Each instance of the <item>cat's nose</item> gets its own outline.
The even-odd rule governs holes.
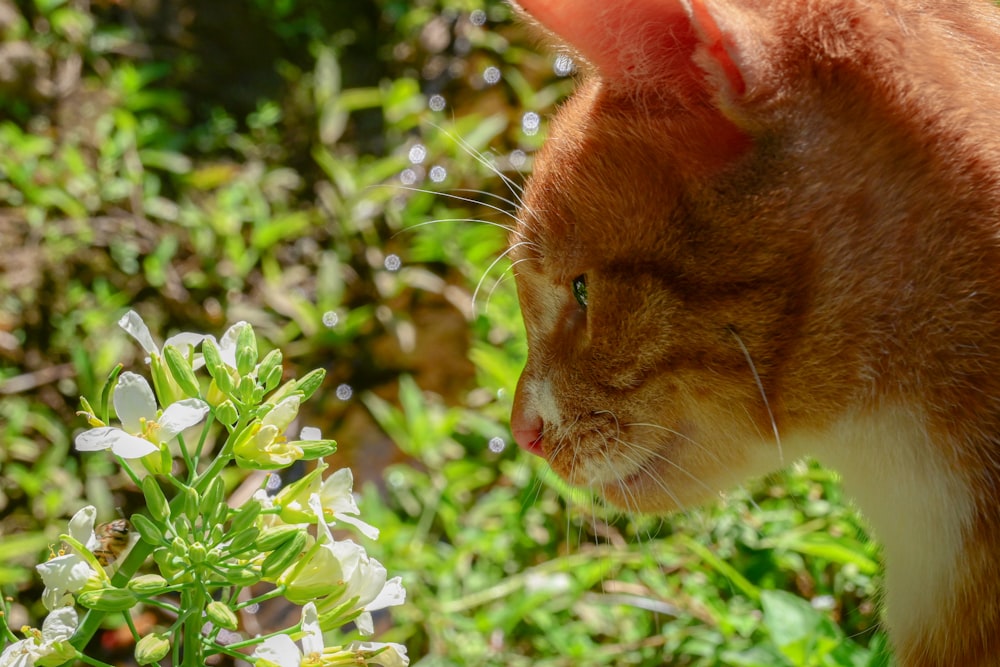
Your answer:
[[[541,444],[542,438],[543,422],[540,416],[526,414],[522,411],[515,408],[512,415],[511,424],[512,433],[515,440],[521,448],[535,455],[542,456],[542,448]]]

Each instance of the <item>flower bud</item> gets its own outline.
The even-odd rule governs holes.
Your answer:
[[[233,567],[224,570],[226,581],[235,586],[246,587],[257,584],[262,578],[258,567],[249,566]]]
[[[188,545],[185,540],[177,536],[171,543],[170,550],[175,556],[186,560],[188,556]]]
[[[321,385],[325,377],[326,370],[322,369],[315,369],[307,374],[296,382],[295,390],[302,395],[302,400],[308,400],[312,395]]]
[[[206,338],[202,341],[201,348],[206,368],[213,379],[218,380],[220,375],[228,375],[228,367],[222,359],[217,343],[211,338]]]
[[[242,506],[236,510],[230,526],[230,532],[234,534],[251,526],[260,514],[262,509],[261,503],[255,499],[251,499]]]
[[[257,376],[260,383],[269,391],[276,387],[280,381],[282,373],[282,352],[278,349],[274,349],[266,355],[257,368]],[[276,380],[274,375],[277,370]]]
[[[171,651],[171,645],[167,633],[153,633],[143,636],[137,643],[135,649],[135,656],[136,662],[140,665],[146,665],[158,663],[161,660]]]
[[[202,496],[199,509],[202,517],[210,517],[216,514],[220,506],[225,507],[225,485],[220,475],[213,478]]]
[[[152,546],[161,546],[166,541],[161,527],[144,515],[136,514],[131,516],[131,523],[142,541]]]
[[[236,423],[239,417],[238,411],[233,401],[229,399],[225,399],[217,407],[214,414],[217,420],[221,423],[227,426],[231,426]]]
[[[297,534],[303,531],[302,526],[286,524],[272,527],[265,530],[260,535],[256,542],[257,548],[262,552],[267,552],[272,551],[278,548]]]
[[[124,611],[133,607],[137,600],[134,594],[129,589],[109,587],[85,592],[77,596],[77,601],[81,606],[99,611],[112,612]]]
[[[169,405],[186,397],[184,392],[171,375],[164,359],[157,353],[150,354],[150,373],[154,389],[161,405]]]
[[[236,614],[226,605],[220,601],[214,600],[207,605],[206,614],[210,621],[215,625],[222,628],[230,630],[237,630],[239,623]]]
[[[257,389],[256,379],[250,375],[245,375],[240,378],[236,392],[240,400],[247,405],[252,405],[258,401],[254,401],[254,394]]]
[[[240,375],[245,376],[251,373],[257,364],[258,358],[258,351],[256,337],[251,325],[245,323],[239,333],[237,338],[236,349],[236,361],[237,371]]]
[[[155,476],[149,475],[143,479],[141,484],[142,492],[151,516],[156,520],[160,522],[164,522],[168,520],[170,516],[170,508],[165,496]]]
[[[183,486],[179,492],[181,499],[181,504],[183,513],[194,522],[199,517],[200,513],[199,511],[201,502],[201,498],[197,491],[193,487]]]
[[[296,445],[303,449],[303,460],[312,460],[324,458],[336,452],[337,450],[337,443],[332,440],[315,440],[313,441],[296,441]]]
[[[251,526],[238,533],[235,533],[227,548],[228,552],[233,555],[239,554],[254,546],[260,533],[258,528]]]
[[[184,393],[186,397],[195,398],[199,398],[201,394],[200,386],[189,361],[185,359],[179,350],[172,346],[166,346],[163,351],[163,355],[171,375],[177,385]]]
[[[188,557],[193,564],[198,565],[204,563],[207,553],[206,547],[200,542],[195,542],[188,547]]]
[[[290,539],[272,552],[266,557],[261,565],[261,574],[263,578],[268,579],[279,575],[297,559],[306,545],[308,535],[303,531],[296,534]]]
[[[144,574],[136,577],[130,580],[127,585],[128,589],[134,593],[141,596],[147,596],[156,595],[169,584],[164,577],[154,574]]]

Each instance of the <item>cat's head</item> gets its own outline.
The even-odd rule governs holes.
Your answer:
[[[817,293],[839,289],[815,256],[818,242],[830,253],[892,197],[894,185],[880,181],[882,163],[893,158],[899,136],[884,128],[888,95],[876,75],[878,52],[895,48],[872,16],[829,2],[823,15],[810,15],[805,2],[743,2],[643,0],[610,3],[599,0],[520,0],[523,11],[590,64],[577,92],[557,113],[526,190],[511,251],[530,351],[516,396],[511,427],[520,446],[544,457],[568,482],[592,488],[626,509],[655,511],[688,506],[745,478],[785,464],[776,430],[805,430],[834,416],[863,371],[837,305],[816,307]],[[844,147],[832,157],[824,146]]]

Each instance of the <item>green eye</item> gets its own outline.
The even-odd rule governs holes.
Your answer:
[[[588,304],[587,288],[585,275],[580,275],[572,281],[572,288],[573,294],[576,300],[581,307],[586,308]]]

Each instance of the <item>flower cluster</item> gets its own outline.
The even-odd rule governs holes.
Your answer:
[[[0,656],[0,667],[59,664],[79,657],[107,614],[123,614],[136,640],[135,658],[138,664],[160,663],[170,657],[173,664],[202,665],[212,655],[223,654],[268,666],[364,664],[400,667],[409,664],[404,646],[352,640],[341,631],[350,622],[363,638],[373,634],[372,612],[403,603],[406,595],[399,577],[389,578],[385,568],[352,539],[335,539],[330,526],[344,524],[368,539],[378,538],[377,529],[360,519],[349,468],[328,475],[325,459],[337,446],[313,428],[302,428],[297,439],[287,437],[301,405],[321,386],[323,371],[314,371],[297,380],[284,381],[281,351],[275,350],[260,359],[253,327],[243,321],[231,326],[220,339],[200,334],[180,334],[158,347],[142,319],[131,311],[118,323],[146,350],[152,384],[137,373],[113,371],[97,410],[84,399],[82,412],[91,426],[74,439],[78,451],[110,451],[144,494],[146,511],[99,525],[94,506],[83,507],[71,519],[61,548],[37,568],[44,584],[43,603],[50,612],[41,629],[24,628],[25,639],[10,643]],[[232,464],[247,471],[283,469],[300,460],[317,461],[311,472],[272,495],[262,488],[240,506],[231,507],[222,473]],[[239,635],[242,611],[278,596],[303,607],[299,623],[263,637]],[[140,636],[129,618],[133,609],[143,605],[164,610],[163,625]],[[268,591],[254,596],[249,589],[264,581]],[[81,622],[76,608],[87,610]],[[112,406],[118,423],[109,418]],[[87,663],[104,664],[91,656]],[[155,571],[141,574],[151,564]]]

